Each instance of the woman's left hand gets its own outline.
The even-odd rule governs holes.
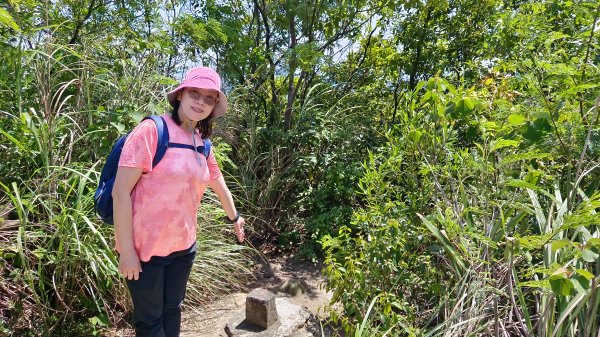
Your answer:
[[[236,222],[234,222],[234,228],[237,235],[238,240],[240,243],[244,241],[245,240],[245,236],[244,229],[243,227],[245,223],[245,219],[244,218],[240,216]]]

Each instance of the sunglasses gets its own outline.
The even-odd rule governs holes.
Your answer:
[[[217,98],[214,96],[206,94],[204,95],[201,93],[195,90],[187,90],[188,94],[191,99],[196,100],[203,99],[204,103],[210,106],[214,106],[217,102]]]

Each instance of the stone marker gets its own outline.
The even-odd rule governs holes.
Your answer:
[[[266,329],[277,321],[278,317],[276,307],[275,295],[267,290],[258,288],[249,293],[246,299],[246,321],[249,323],[261,328]]]
[[[266,329],[261,328],[249,323],[246,317],[246,310],[243,308],[230,318],[225,327],[225,331],[228,337],[285,337],[296,336],[296,332],[310,319],[310,314],[306,308],[293,302],[288,298],[276,297],[276,303],[278,320]]]

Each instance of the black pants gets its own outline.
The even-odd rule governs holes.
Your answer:
[[[154,256],[147,262],[141,262],[142,271],[138,280],[127,280],[127,285],[132,298],[134,311],[133,316],[134,324],[137,337],[176,337],[180,335],[181,317],[181,307],[185,294],[187,283],[196,253],[196,244],[187,249],[175,252],[165,257],[158,257]]]

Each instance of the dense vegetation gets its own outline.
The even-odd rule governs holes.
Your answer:
[[[166,112],[165,94],[192,63],[213,66],[223,75],[231,105],[227,116],[218,121],[214,143],[238,204],[249,219],[251,242],[259,247],[297,252],[305,258],[324,261],[327,287],[334,292],[332,319],[355,336],[600,336],[600,17],[598,1],[409,0],[405,1],[310,1],[232,0],[214,1],[11,0],[0,7],[0,335],[94,335],[121,322],[129,309],[126,292],[116,272],[111,229],[96,219],[91,198],[102,162],[115,139],[129,130],[145,115]],[[201,248],[187,304],[199,303],[227,288],[234,287],[243,272],[245,248],[234,244],[232,232],[220,224],[218,204],[210,196],[199,214]]]

